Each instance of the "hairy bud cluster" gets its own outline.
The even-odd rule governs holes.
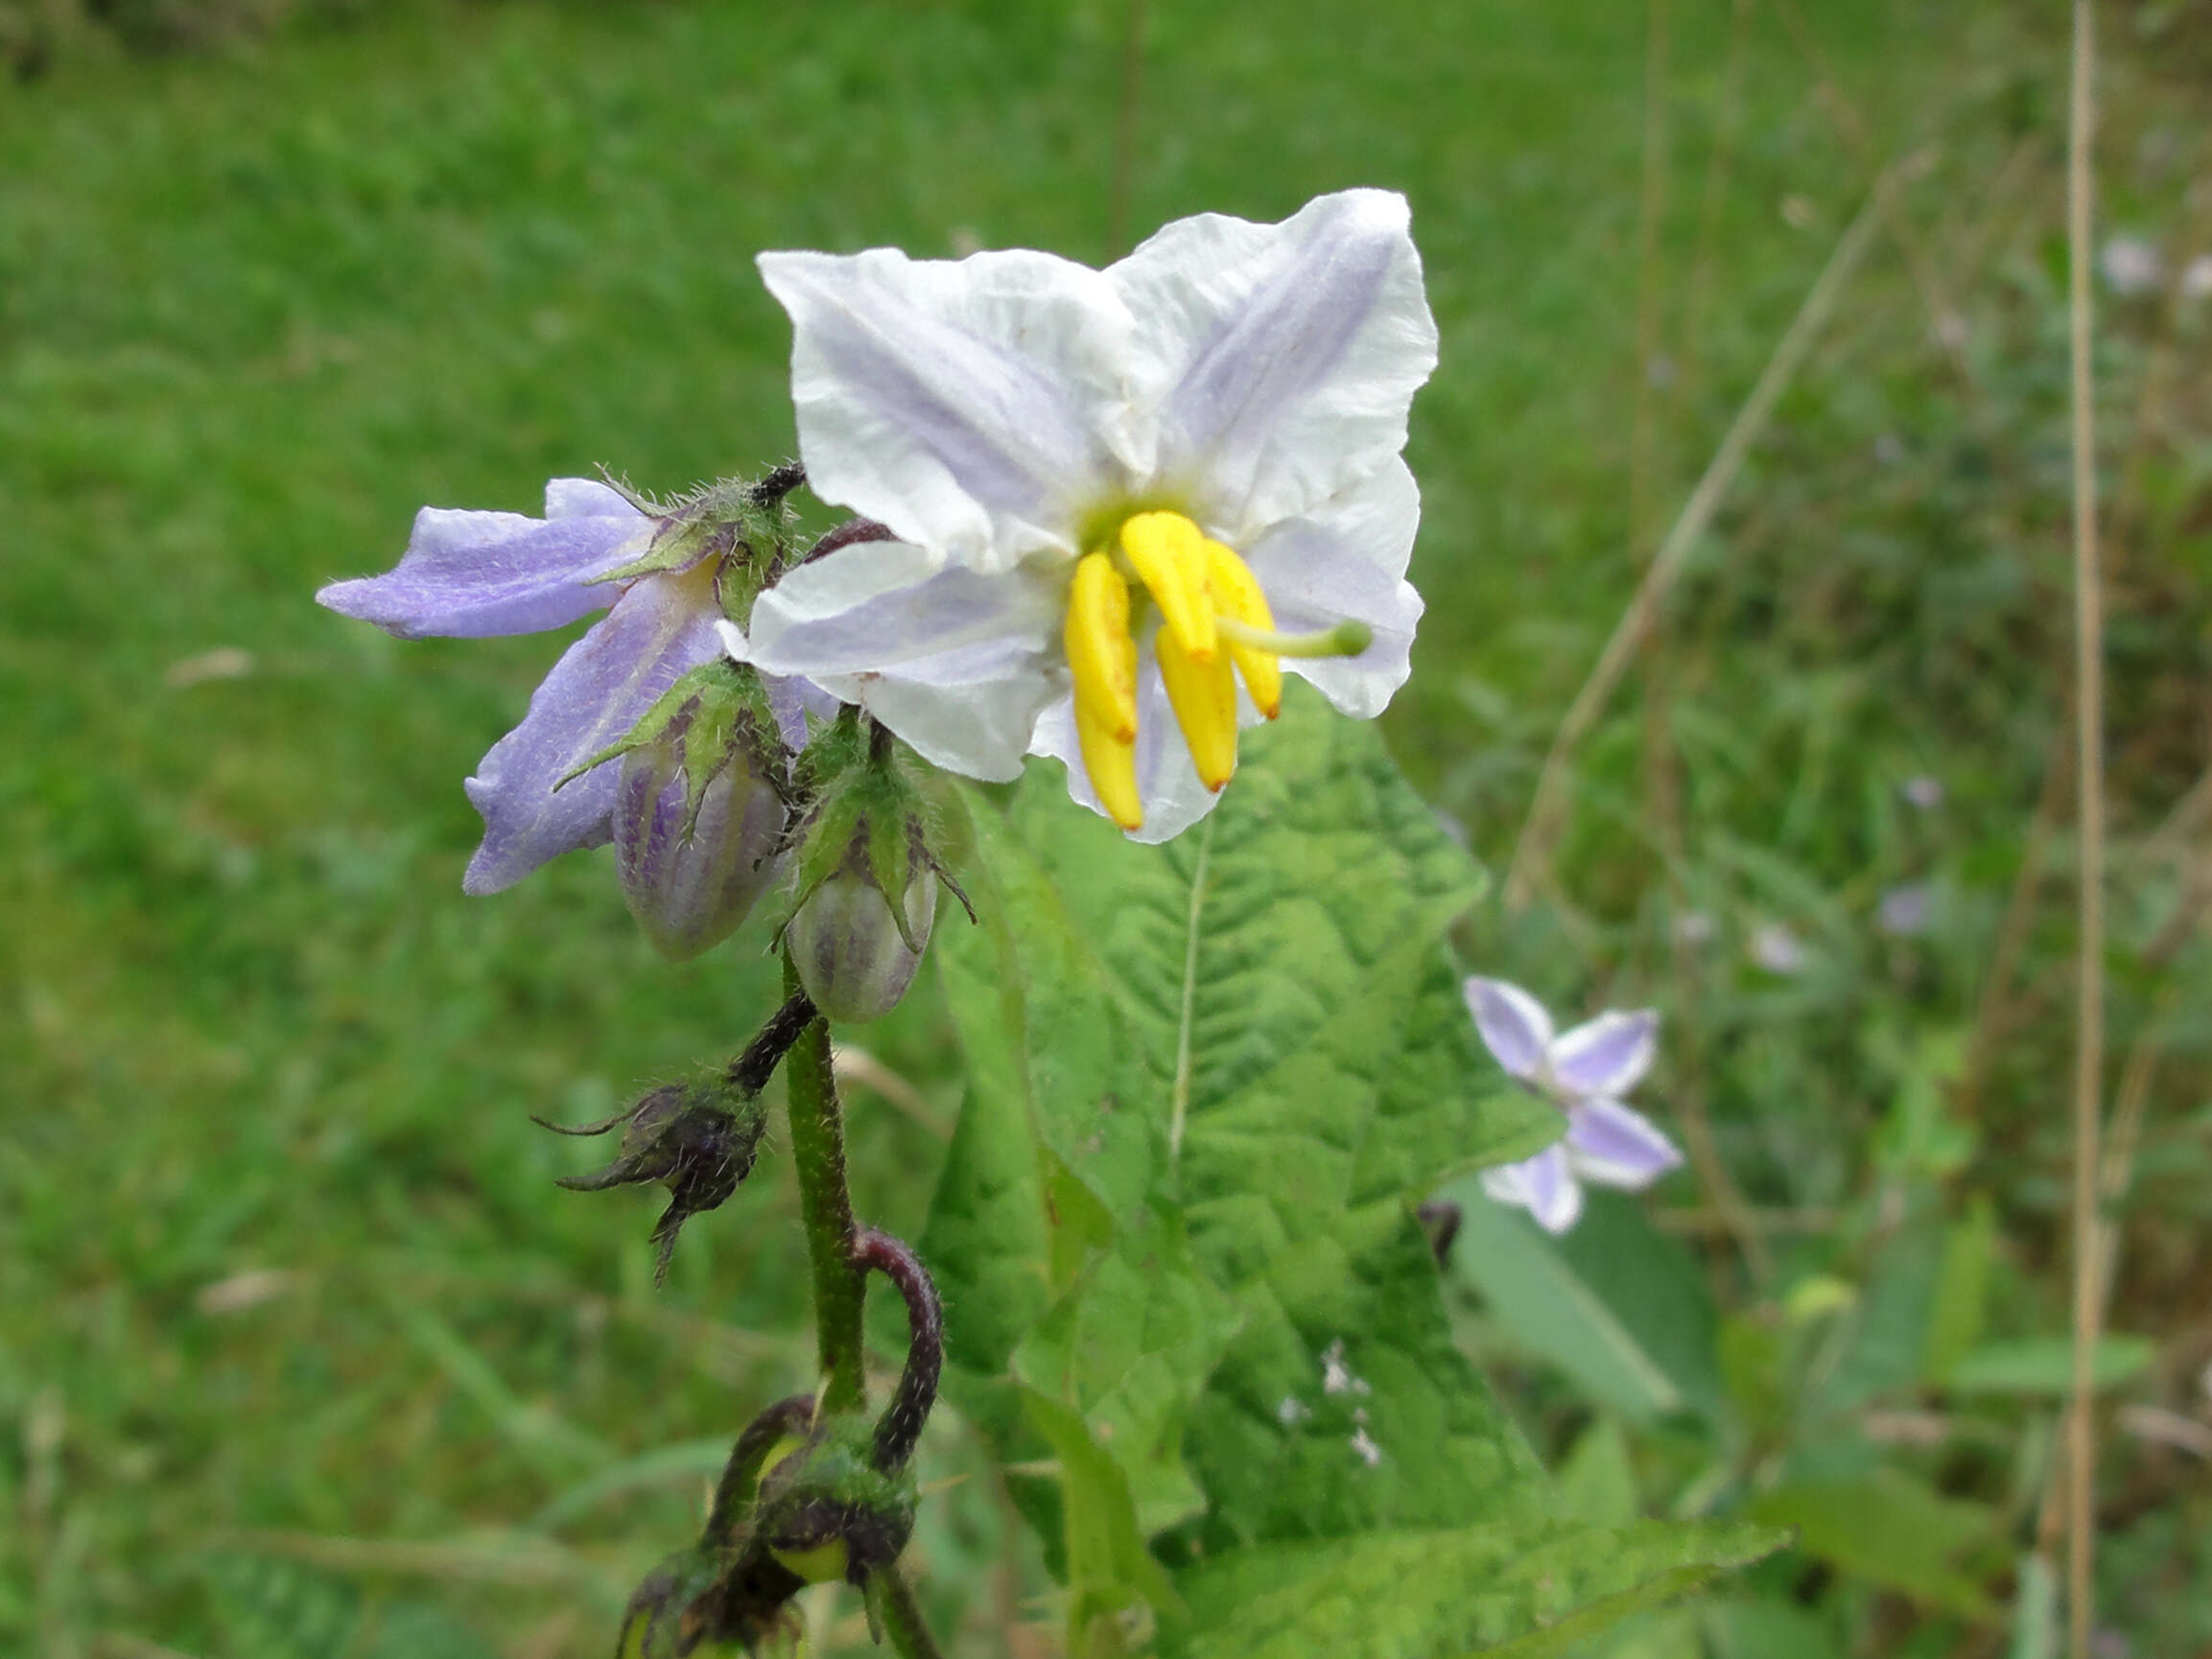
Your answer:
[[[967,908],[968,901],[933,850],[928,806],[902,761],[888,732],[851,712],[819,733],[798,759],[797,778],[812,803],[794,834],[797,867],[797,905],[782,941],[809,994],[827,1016],[849,1022],[872,1020],[891,1011],[909,986],[931,934],[940,882]]]
[[[855,1263],[888,1276],[907,1304],[909,1331],[907,1363],[884,1413],[873,1422],[859,1414],[820,1419],[811,1396],[791,1396],[765,1409],[741,1432],[732,1450],[700,1539],[652,1571],[632,1595],[618,1648],[619,1659],[666,1659],[709,1652],[784,1653],[796,1629],[790,1601],[809,1583],[841,1580],[864,1590],[873,1622],[883,1573],[898,1557],[912,1533],[917,1497],[910,1454],[931,1407],[942,1364],[942,1308],[932,1282],[908,1247],[886,1234],[863,1229],[855,1242]]]

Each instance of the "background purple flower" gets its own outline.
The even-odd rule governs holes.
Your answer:
[[[1657,1011],[1607,1012],[1560,1035],[1542,1005],[1522,988],[1501,980],[1471,976],[1463,991],[1484,1044],[1507,1073],[1558,1107],[1567,1119],[1564,1138],[1529,1159],[1483,1172],[1483,1189],[1496,1201],[1527,1208],[1549,1232],[1564,1232],[1579,1219],[1582,1207],[1581,1181],[1629,1190],[1644,1189],[1683,1160],[1680,1153],[1657,1127],[1618,1099],[1642,1080],[1656,1056]]]

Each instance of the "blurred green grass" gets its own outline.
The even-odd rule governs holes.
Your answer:
[[[785,326],[749,264],[760,247],[1032,245],[1103,259],[1124,9],[1118,4],[519,4],[392,6],[188,60],[70,64],[0,102],[0,709],[1,1422],[0,1636],[46,1653],[595,1653],[629,1577],[686,1530],[698,1481],[665,1475],[532,1527],[547,1505],[630,1458],[716,1437],[807,1376],[796,1208],[773,1149],[741,1198],[687,1234],[669,1292],[650,1292],[644,1198],[578,1199],[549,1184],[591,1155],[530,1128],[526,1112],[599,1116],[632,1088],[741,1042],[772,995],[757,937],[673,970],[637,941],[599,854],[569,858],[505,897],[463,902],[457,882],[477,828],[459,781],[521,710],[555,641],[397,643],[314,608],[317,584],[388,566],[421,502],[532,509],[546,478],[606,464],[660,490],[788,454]],[[2046,757],[2062,733],[2061,393],[2050,183],[2058,48],[1994,6],[1864,0],[1812,9],[1821,60],[1881,160],[1932,147],[1902,201],[1960,301],[1964,379],[1951,378],[1905,261],[1886,243],[1783,409],[1673,610],[1663,657],[1690,840],[1672,850],[1651,811],[1643,720],[1629,697],[1586,746],[1579,815],[1543,904],[1471,924],[1470,954],[1561,993],[1659,997],[1683,1017],[1731,1167],[1764,1204],[1840,1206],[1875,1189],[1867,1148],[1923,1029],[1968,1026]],[[1671,511],[1859,202],[1874,170],[1778,19],[1756,15],[1732,101],[1727,4],[1673,8],[1663,363],[1635,363],[1644,36],[1639,8],[1299,1],[1151,9],[1132,225],[1212,209],[1268,219],[1353,182],[1408,192],[1445,344],[1409,452],[1427,502],[1414,573],[1431,607],[1390,736],[1408,767],[1494,863],[1509,856],[1543,743],[1629,594],[1629,406],[1654,377],[1660,513]],[[2122,832],[2143,829],[2202,764],[2204,425],[2184,371],[2146,456],[2114,633]],[[2039,1017],[2065,960],[2057,910],[2033,912],[2025,977],[1983,1085],[1984,1185],[2024,1228],[2009,1307],[2028,1326],[2063,1303],[2046,1234],[2063,1157]],[[942,1626],[993,1652],[1035,1568],[990,1576],[1002,1513],[981,1474],[940,1503],[927,1537]],[[856,1190],[870,1220],[918,1229],[939,1142],[864,1091],[856,1105]],[[2113,213],[2171,220],[2197,161],[2146,160],[2188,105],[2147,72],[2130,68]],[[1713,966],[1683,1003],[1665,936],[1683,905],[1713,916],[1728,952],[1763,922],[1788,922],[1813,952],[1803,975]],[[959,1091],[932,992],[863,1037],[947,1120]],[[1945,923],[1929,941],[1882,941],[1866,919],[1884,886],[1940,881]],[[2162,337],[2127,315],[2108,367],[2122,431]],[[2206,1200],[2175,1198],[2180,1226],[2138,1299],[2185,1282]],[[2156,932],[2173,885],[2162,866],[2143,881],[2130,939]],[[1900,807],[1897,785],[1925,772],[1949,791],[1941,815]],[[2153,1136],[2176,1196],[2205,1160]],[[937,1473],[980,1469],[948,1424]],[[2127,1570],[2153,1582],[2172,1556],[2143,1547]],[[2123,1042],[2153,1004],[2130,982]]]

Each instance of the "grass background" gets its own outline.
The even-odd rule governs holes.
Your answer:
[[[398,643],[314,608],[317,584],[387,567],[420,502],[532,509],[546,478],[606,463],[659,490],[787,456],[786,325],[750,269],[760,247],[1031,245],[1104,259],[1125,9],[1120,3],[545,4],[340,7],[170,58],[131,58],[83,27],[0,98],[0,1646],[44,1655],[555,1655],[601,1652],[627,1584],[689,1529],[718,1436],[808,1374],[796,1202],[778,1159],[685,1241],[668,1292],[649,1290],[648,1201],[553,1191],[591,1152],[534,1131],[525,1113],[600,1116],[639,1086],[741,1042],[771,996],[755,937],[671,970],[638,941],[598,854],[571,857],[501,898],[463,901],[457,883],[478,828],[458,782],[522,709],[556,641]],[[1445,345],[1409,450],[1427,505],[1414,573],[1431,608],[1388,734],[1410,772],[1497,870],[1510,860],[1541,754],[1657,539],[1881,167],[1911,155],[1896,207],[1694,560],[1634,682],[1581,748],[1574,818],[1529,906],[1471,917],[1464,953],[1570,1006],[1656,1000],[1673,1033],[1655,1110],[1703,1112],[1760,1229],[1745,1250],[1685,1176],[1653,1198],[1744,1329],[1789,1322],[1809,1283],[1878,1299],[1915,1218],[1990,1214],[2000,1245],[1988,1319],[2008,1335],[2062,1332],[2069,810],[2046,773],[2067,741],[2061,76],[2057,25],[1968,0],[1677,0],[1667,9],[1655,239],[1642,250],[1649,20],[1617,1],[1153,3],[1146,38],[1132,225],[1212,208],[1267,220],[1354,182],[1408,192]],[[2100,363],[2112,536],[2116,1091],[2139,1097],[2114,1317],[2153,1344],[2125,1398],[2165,1436],[2108,1422],[2105,1606],[2112,1639],[2149,1656],[2212,1644],[2203,1459],[2211,1308],[2200,812],[2175,811],[2204,764],[2212,461],[2205,318],[2167,287],[2106,301]],[[2104,214],[2181,269],[2212,228],[2204,4],[2109,8]],[[1977,1417],[1905,1379],[1858,1400],[1840,1433],[1996,1518],[1971,1570],[1999,1608],[2039,1524],[2052,1412],[2033,1399]],[[974,1653],[1048,1651],[1046,1584],[961,1430],[933,1429],[926,1554],[938,1626]],[[855,1185],[870,1220],[915,1232],[959,1089],[930,986],[861,1040],[915,1098],[857,1091]],[[1768,1570],[1756,1597],[1864,1653],[2004,1652],[2006,1620],[1941,1605],[1834,1548]],[[1578,1444],[1594,1409],[1470,1310],[1540,1444]],[[1684,1465],[1661,1436],[1635,1449],[1644,1502],[1677,1504]],[[1924,932],[1882,933],[1877,901],[1905,884],[1933,896]],[[1804,1450],[1786,1434],[1730,1449],[1744,1477]],[[1803,961],[1777,974],[1748,948],[1779,925]],[[834,1645],[857,1640],[851,1602],[816,1602]],[[1918,1439],[1871,1432],[1873,1412],[1924,1419]]]

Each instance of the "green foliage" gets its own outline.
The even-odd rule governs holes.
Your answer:
[[[1596,1198],[1575,1231],[1556,1240],[1545,1235],[1525,1214],[1489,1203],[1474,1180],[1445,1189],[1465,1212],[1451,1271],[1480,1293],[1488,1309],[1520,1344],[1565,1370],[1591,1398],[1636,1420],[1693,1411],[1716,1417],[1723,1411],[1721,1375],[1716,1362],[1715,1315],[1706,1278],[1686,1250],[1656,1235],[1632,1206]]]
[[[1646,1522],[1616,1529],[1524,1521],[1430,1533],[1377,1533],[1327,1544],[1282,1545],[1246,1551],[1184,1577],[1195,1635],[1174,1649],[1191,1659],[1291,1659],[1320,1651],[1359,1659],[1454,1659],[1477,1653],[1527,1659],[1576,1652],[1581,1642],[1633,1613],[1670,1601],[1771,1552],[1777,1535],[1758,1526],[1699,1527]]]
[[[1478,871],[1437,827],[1369,730],[1335,718],[1299,687],[1279,725],[1254,737],[1232,792],[1198,832],[1165,848],[1140,848],[1066,806],[1054,777],[1032,778],[1004,804],[970,794],[986,927],[941,943],[938,957],[972,1084],[925,1246],[953,1308],[990,1303],[995,1317],[954,1340],[947,1389],[1017,1459],[1041,1436],[1058,1476],[1059,1557],[1070,1587],[1071,1651],[1110,1651],[1157,1617],[1190,1654],[1270,1653],[1300,1630],[1344,1652],[1486,1650],[1555,1625],[1581,1630],[1762,1551],[1755,1530],[1664,1529],[1635,1541],[1561,1523],[1521,1438],[1449,1341],[1432,1251],[1409,1208],[1453,1173],[1534,1152],[1559,1133],[1555,1111],[1499,1080],[1479,1053],[1442,945],[1446,929],[1481,891]],[[1374,1644],[1354,1647],[1347,1617],[1377,1623],[1374,1582],[1420,1571]]]
[[[652,1292],[649,1194],[628,1217],[549,1189],[588,1168],[529,1112],[583,1119],[741,1040],[780,994],[760,926],[702,963],[657,963],[624,911],[603,859],[563,859],[523,889],[465,902],[456,891],[478,828],[458,782],[525,704],[562,641],[398,643],[315,611],[322,580],[386,567],[421,503],[529,509],[552,473],[710,478],[789,452],[787,326],[746,271],[761,246],[1051,247],[1105,255],[1123,10],[1118,1],[301,6],[345,27],[283,32],[234,50],[158,63],[57,43],[41,78],[0,96],[0,1649],[292,1655],[334,1633],[348,1658],[472,1650],[598,1659],[629,1583],[696,1519],[741,1405],[811,1380],[804,1270],[780,1149]],[[1821,72],[1780,8],[1747,7],[1740,75],[1729,58],[1735,7],[1673,6],[1659,291],[1663,362],[1639,355],[1636,208],[1645,40],[1616,3],[1151,5],[1129,220],[1286,213],[1319,188],[1381,183],[1411,195],[1446,354],[1415,410],[1410,458],[1424,497],[1415,672],[1383,723],[1395,753],[1485,859],[1502,867],[1527,791],[1632,582],[1631,403],[1657,382],[1652,511],[1662,522],[1712,447],[1882,157],[1924,157],[1897,180],[1902,237],[1884,232],[1660,619],[1650,674],[1590,732],[1556,882],[1528,911],[1462,923],[1467,967],[1525,979],[1564,1010],[1655,1001],[1666,1011],[1665,1063],[1640,1100],[1674,1133],[1693,1102],[1760,1218],[1764,1273],[1685,1173],[1636,1202],[1708,1274],[1722,1418],[1669,1413],[1627,1429],[1635,1507],[1652,1513],[1738,1512],[1763,1484],[1823,1490],[1884,1467],[2029,1526],[2050,1462],[2052,1348],[2028,1391],[1953,1392],[1967,1352],[2062,1332],[2070,849],[2040,781],[2064,749],[2062,42],[2052,14],[1984,0],[1800,5]],[[2204,313],[2099,295],[2111,598],[2116,1053],[2154,1061],[2132,1181],[2115,1200],[2117,1323],[2163,1350],[2113,1404],[2186,1410],[2212,1227],[2206,960],[2188,924],[2201,831],[2153,834],[2201,765],[2207,675]],[[2175,269],[2200,245],[2186,196],[2201,118],[2188,6],[2132,6],[2107,34],[2100,225],[2146,236]],[[2212,1529],[2199,1465],[2117,1429],[2107,1441],[2101,1618],[2139,1653],[2212,1645]],[[1695,1610],[1715,1659],[1943,1651],[1978,1641],[1950,1615],[1793,1552]],[[951,1429],[924,1437],[930,1615],[953,1650],[995,1654],[1036,1614],[1037,1546],[1007,1530],[992,1467]],[[946,1149],[956,1057],[936,998],[911,994],[864,1042],[875,1064],[914,1085],[914,1116],[856,1087],[853,1182],[870,1221],[914,1235]],[[1445,1282],[1453,1331],[1508,1397],[1529,1439],[1559,1462],[1590,1425],[1593,1398],[1462,1278]],[[977,1207],[1010,1254],[949,1310],[995,1377],[1056,1298],[1034,1275],[1051,1233],[1022,1204]],[[1893,1273],[1927,1285],[1894,1381],[1841,1410],[1819,1384],[1857,1340],[1855,1312]],[[1154,1349],[1100,1359],[1116,1413],[1164,1424],[1196,1302],[1166,1299]],[[1036,1136],[1000,1141],[968,1101],[958,1156],[976,1184],[1030,1182]],[[1637,1295],[1557,1250],[1612,1318],[1694,1400],[1688,1371],[1637,1321]],[[1932,881],[1930,930],[1911,938],[1874,926],[1879,894]],[[1132,1459],[1130,1506],[1141,1519],[1203,1489]],[[0,3],[0,51],[87,8]],[[1777,973],[1747,954],[1756,928],[1787,923],[1806,970]],[[1076,1391],[1054,1344],[1025,1352],[1035,1388]],[[2002,1552],[1964,1554],[1989,1599],[2009,1593]],[[1022,1504],[1057,1507],[1059,1482],[1008,1476]],[[1680,759],[1682,840],[1663,812],[1669,752]],[[1709,931],[1676,954],[1673,925],[1693,909]],[[869,1651],[848,1617],[824,1646]]]

